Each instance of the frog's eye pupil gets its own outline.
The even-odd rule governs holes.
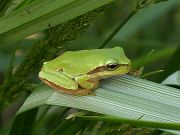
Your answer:
[[[107,65],[107,69],[110,71],[116,70],[118,68],[118,64],[116,63],[111,63]]]

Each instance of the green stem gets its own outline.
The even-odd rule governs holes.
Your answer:
[[[109,36],[103,43],[99,48],[104,48],[111,40],[118,31],[125,25],[128,21],[137,11],[138,10],[135,10],[131,12],[124,21],[120,23],[117,27]]]
[[[112,122],[119,123],[123,123],[137,126],[144,127],[156,128],[163,129],[167,129],[180,130],[180,123],[169,123],[157,122],[149,121],[139,120],[129,119],[116,117],[108,116],[77,116],[77,118],[85,120],[90,120],[103,121]]]
[[[165,70],[158,70],[154,71],[141,75],[140,78],[145,78],[152,75],[163,72]]]

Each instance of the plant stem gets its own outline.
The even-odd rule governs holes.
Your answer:
[[[105,121],[110,122],[119,123],[123,123],[132,125],[142,127],[149,127],[154,128],[167,129],[180,130],[180,124],[178,123],[172,123],[156,122],[152,121],[138,120],[123,118],[116,117],[110,116],[77,116],[78,119],[87,120]]]
[[[99,48],[104,48],[111,40],[118,31],[125,25],[128,21],[137,11],[138,10],[135,10],[131,12],[124,21],[120,23],[117,27],[109,36],[103,43]]]

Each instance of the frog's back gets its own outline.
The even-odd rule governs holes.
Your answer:
[[[65,72],[72,76],[81,75],[79,74],[84,74],[96,68],[97,67],[102,66],[106,63],[103,63],[108,59],[120,57],[120,54],[124,54],[123,49],[119,47],[114,47],[116,48],[102,49],[85,50],[73,51],[68,51],[51,61],[47,63],[50,65],[48,66],[50,66],[57,70],[61,68],[63,69],[63,72]]]

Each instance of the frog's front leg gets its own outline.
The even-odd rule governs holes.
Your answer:
[[[79,88],[79,93],[82,93],[80,94],[85,95],[90,94],[94,95],[96,94],[92,91],[97,88],[99,84],[99,81],[96,79],[92,79],[95,78],[90,75],[80,75],[82,76],[78,76],[75,78],[75,82],[82,88]]]

